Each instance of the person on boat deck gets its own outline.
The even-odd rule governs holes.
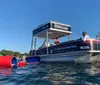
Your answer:
[[[58,37],[57,36],[54,42],[55,45],[56,43],[56,45],[60,43],[60,41]]]
[[[86,41],[89,37],[86,32],[82,32],[83,37],[83,41]]]

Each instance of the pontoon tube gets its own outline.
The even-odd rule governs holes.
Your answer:
[[[40,57],[36,56],[34,57],[27,57],[26,60],[27,63],[35,63],[40,62]]]

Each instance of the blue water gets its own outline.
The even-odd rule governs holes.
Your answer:
[[[12,68],[8,69],[10,68],[4,69],[6,68],[0,69],[0,85],[100,85],[100,68],[98,67],[96,67],[90,64],[83,64],[67,63],[39,63],[41,64],[30,65],[23,67]]]

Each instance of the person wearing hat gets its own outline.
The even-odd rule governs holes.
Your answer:
[[[83,37],[83,41],[86,41],[89,37],[86,32],[82,32]]]

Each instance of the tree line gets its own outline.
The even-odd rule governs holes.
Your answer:
[[[16,52],[9,50],[2,50],[1,52],[0,50],[0,54],[3,55],[7,55],[16,57],[27,56],[28,56],[28,53],[24,53]]]

